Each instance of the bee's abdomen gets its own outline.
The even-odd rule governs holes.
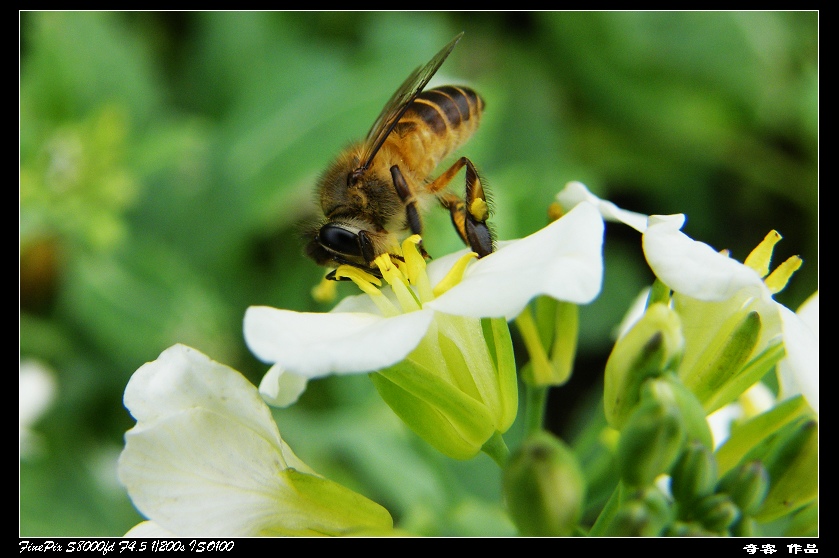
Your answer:
[[[471,88],[460,86],[443,86],[424,91],[413,101],[393,131],[404,138],[410,134],[422,144],[422,150],[432,161],[432,167],[468,140],[478,127],[484,107],[484,100]]]

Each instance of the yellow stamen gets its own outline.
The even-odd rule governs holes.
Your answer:
[[[419,235],[412,235],[403,242],[402,249],[405,262],[405,272],[410,283],[414,285],[422,302],[428,302],[434,298],[433,292],[426,271],[426,262],[419,250],[418,247],[422,240]]]
[[[792,276],[801,266],[803,262],[799,256],[791,256],[774,270],[764,281],[771,293],[775,294],[783,290]]]
[[[775,244],[781,240],[781,235],[776,231],[772,229],[761,242],[749,255],[743,263],[757,272],[760,277],[765,277],[769,272],[769,268]]]
[[[382,285],[381,280],[373,275],[366,272],[356,267],[348,265],[340,265],[335,272],[335,279],[341,279],[346,278],[350,279],[358,285],[365,293],[370,294],[374,291],[378,294],[378,289],[374,289],[373,285],[378,286]]]
[[[561,205],[557,202],[552,202],[548,209],[548,217],[550,222],[555,221],[562,217],[565,213]]]
[[[477,198],[473,200],[469,207],[469,211],[473,218],[481,222],[483,222],[487,220],[489,216],[489,212],[488,207],[486,201],[481,198]]]
[[[381,272],[384,279],[390,284],[397,299],[402,307],[403,312],[409,312],[414,310],[418,310],[422,307],[413,292],[408,285],[408,280],[404,273],[395,265],[388,254],[384,253],[376,258],[374,262],[378,267]]]
[[[324,277],[319,284],[312,288],[311,295],[315,301],[322,303],[330,303],[336,298],[337,292],[337,282],[332,280],[327,279]]]
[[[384,316],[388,317],[396,315],[400,313],[393,303],[384,296],[377,287],[382,284],[378,278],[356,267],[347,265],[342,265],[337,268],[335,275],[336,279],[347,278],[353,281],[364,293],[368,294]]]
[[[467,266],[470,260],[478,257],[476,252],[471,252],[466,254],[458,260],[443,279],[434,287],[433,292],[434,296],[438,297],[461,281],[465,272]]]

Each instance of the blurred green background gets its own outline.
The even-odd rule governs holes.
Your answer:
[[[497,237],[510,240],[543,227],[549,203],[567,181],[577,180],[623,207],[646,213],[686,213],[685,232],[741,260],[774,227],[785,237],[776,249],[776,263],[798,253],[805,264],[777,299],[795,310],[818,286],[818,12],[80,12],[21,12],[20,17],[20,359],[49,369],[56,386],[54,401],[32,427],[39,443],[20,460],[20,536],[120,536],[142,519],[116,480],[115,462],[132,419],[122,405],[122,390],[133,371],[176,342],[190,345],[258,382],[267,367],[250,355],[241,336],[245,308],[259,304],[304,311],[328,311],[309,296],[324,271],[302,256],[301,226],[317,215],[312,193],[317,176],[342,147],[364,135],[395,87],[460,31],[467,32],[432,83],[467,83],[482,93],[488,105],[481,128],[462,152],[479,165],[493,196]],[[500,505],[498,468],[484,455],[463,464],[443,458],[406,431],[363,377],[315,381],[296,407],[275,413],[281,430],[298,455],[323,474],[361,492],[389,508],[400,525],[428,535],[506,535],[514,532]],[[550,429],[569,441],[599,410],[599,383],[616,325],[639,290],[651,280],[635,231],[608,225],[604,287],[599,299],[581,310],[581,343],[573,381],[550,394]],[[433,257],[462,247],[442,210],[427,217],[426,246]],[[515,447],[515,425],[507,444]]]

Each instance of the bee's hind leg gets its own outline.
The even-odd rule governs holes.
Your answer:
[[[489,212],[486,196],[481,180],[472,162],[467,157],[462,157],[449,169],[429,185],[429,190],[437,192],[438,197],[442,205],[450,211],[452,222],[462,239],[479,257],[483,257],[493,252],[494,241],[492,232],[487,223]],[[451,181],[454,176],[464,166],[466,166],[466,181],[465,198],[461,199],[453,194],[441,190]]]

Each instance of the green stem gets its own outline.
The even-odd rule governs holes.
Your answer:
[[[506,445],[501,434],[497,430],[482,447],[482,451],[492,458],[501,469],[504,469],[509,455],[509,450]]]
[[[543,429],[548,391],[548,386],[535,386],[525,383],[525,437],[534,434]]]

